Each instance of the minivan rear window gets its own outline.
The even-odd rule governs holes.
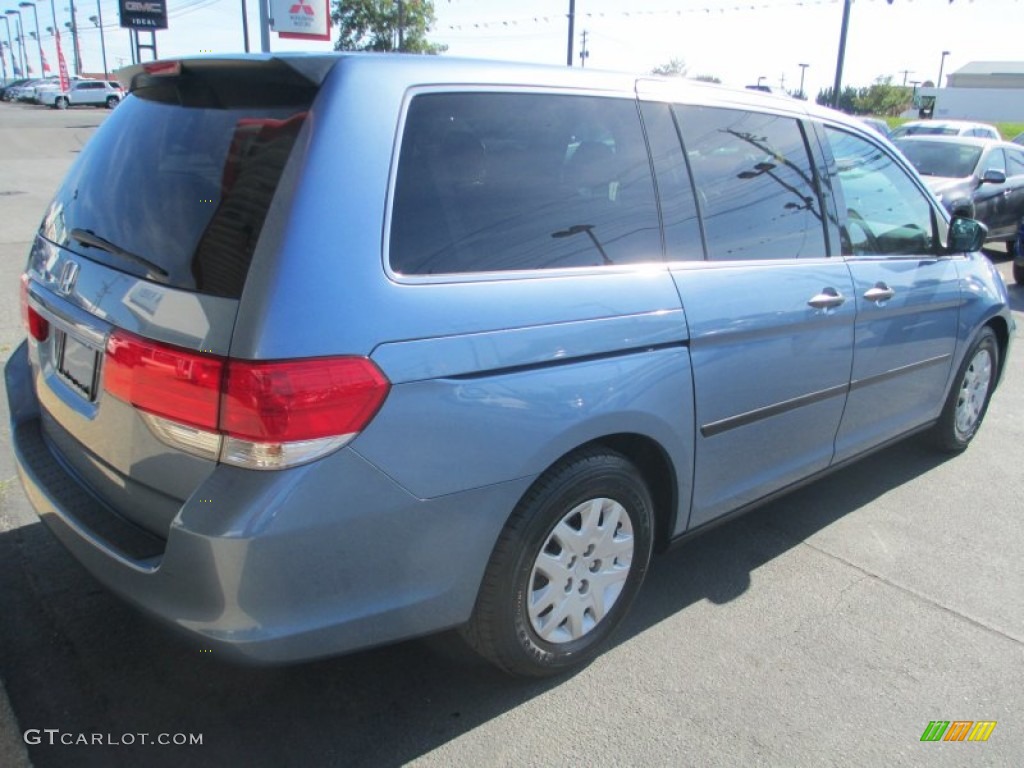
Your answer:
[[[166,87],[126,99],[93,136],[60,188],[43,221],[42,236],[80,255],[124,271],[195,292],[238,298],[269,206],[313,96],[312,88],[301,101],[291,96],[281,105],[257,101],[256,106],[234,103],[228,107],[204,89],[199,97],[170,99]]]

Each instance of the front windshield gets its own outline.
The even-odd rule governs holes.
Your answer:
[[[983,149],[977,146],[935,141],[896,141],[896,145],[921,175],[951,178],[964,178],[972,175],[977,165]]]

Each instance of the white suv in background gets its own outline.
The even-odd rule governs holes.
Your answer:
[[[119,83],[100,80],[91,80],[83,79],[71,83],[67,91],[44,92],[46,100],[39,102],[58,109],[67,109],[68,107],[89,105],[94,106],[104,106],[110,109],[114,108],[123,97],[124,93]]]

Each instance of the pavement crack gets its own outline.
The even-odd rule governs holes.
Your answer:
[[[1024,639],[1009,632],[942,603],[932,597],[890,579],[865,567],[789,533],[775,526],[766,525],[772,532],[805,546],[822,555],[857,571],[864,576],[843,589],[838,600],[851,588],[869,578],[902,592],[920,601],[943,611],[985,631],[1008,640],[1017,645],[1024,647]]]

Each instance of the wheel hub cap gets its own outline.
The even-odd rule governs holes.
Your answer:
[[[992,359],[990,354],[987,350],[983,349],[977,352],[968,367],[961,385],[956,407],[955,427],[960,436],[968,436],[976,426],[981,416],[992,377]]]
[[[553,643],[564,643],[579,639],[594,629],[612,608],[620,595],[630,571],[634,547],[633,531],[630,519],[624,507],[613,499],[600,498],[587,501],[573,508],[553,529],[534,562],[528,587],[528,616],[532,627],[543,640]]]

